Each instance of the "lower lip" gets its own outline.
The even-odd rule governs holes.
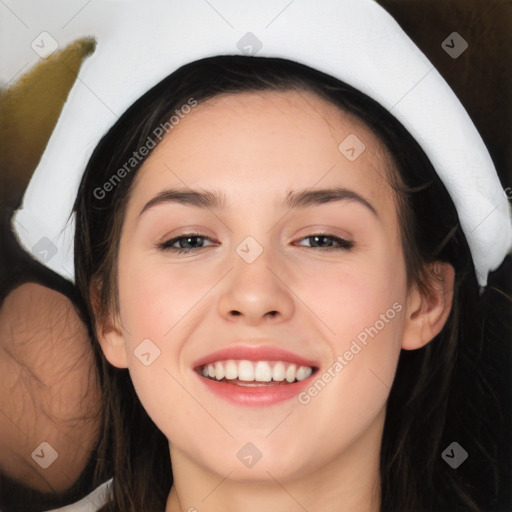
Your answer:
[[[200,379],[208,388],[212,392],[220,397],[238,405],[260,406],[266,406],[275,404],[295,397],[303,391],[308,385],[313,375],[301,381],[289,384],[268,386],[262,385],[248,387],[224,382],[220,382],[197,375]]]

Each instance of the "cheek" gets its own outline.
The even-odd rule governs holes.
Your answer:
[[[327,267],[323,265],[314,265],[307,269],[307,278],[296,276],[294,290],[303,301],[324,325],[326,337],[332,340],[333,347],[338,351],[348,349],[351,341],[361,334],[359,338],[363,343],[368,336],[367,328],[376,336],[375,327],[379,334],[385,332],[387,337],[398,338],[401,331],[402,317],[399,313],[404,309],[407,293],[405,266],[401,255],[398,251],[386,253],[382,251],[369,258],[354,258],[343,265]]]
[[[401,253],[390,251],[386,254],[382,253],[355,268],[347,268],[342,271],[326,273],[319,270],[301,282],[301,287],[297,292],[311,308],[318,317],[331,351],[330,360],[326,369],[325,378],[320,377],[318,388],[323,390],[323,383],[331,390],[325,395],[331,395],[324,403],[335,402],[340,393],[344,396],[344,403],[355,410],[359,407],[380,407],[385,401],[392,385],[400,351],[404,324],[407,290],[405,266]],[[318,391],[312,390],[313,396]]]
[[[303,429],[325,440],[311,456],[310,464],[315,464],[315,460],[331,457],[333,453],[343,451],[363,433],[372,426],[383,413],[392,385],[401,348],[401,338],[405,310],[403,290],[400,275],[396,275],[395,282],[390,284],[391,278],[380,279],[369,272],[366,276],[351,277],[347,275],[326,279],[321,283],[329,292],[321,293],[310,284],[309,295],[315,302],[315,311],[329,327],[328,338],[331,352],[330,360],[299,398],[302,411],[297,429]],[[336,425],[336,428],[326,429],[318,425]],[[276,441],[287,443],[283,432],[283,438]],[[305,297],[308,291],[303,288]]]
[[[162,340],[171,329],[191,310],[201,297],[205,294],[215,281],[210,274],[210,280],[204,272],[198,272],[195,266],[193,271],[187,267],[164,263],[150,264],[149,257],[145,262],[143,257],[130,256],[124,260],[120,259],[119,270],[119,289],[121,317],[128,332],[137,336],[150,337]]]
[[[138,257],[132,254],[120,255],[119,264],[119,286],[120,308],[129,360],[128,365],[130,376],[137,394],[144,408],[152,420],[165,435],[174,439],[188,431],[190,424],[190,417],[198,414],[189,396],[178,382],[182,382],[183,378],[179,364],[182,345],[179,337],[173,336],[187,326],[182,321],[205,292],[197,285],[203,278],[195,273],[182,271],[175,265],[150,265],[145,257]]]

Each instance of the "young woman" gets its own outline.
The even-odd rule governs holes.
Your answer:
[[[230,511],[283,510],[382,511],[486,510],[503,507],[496,462],[502,439],[485,437],[496,408],[491,392],[484,393],[480,364],[483,348],[496,354],[498,344],[482,337],[482,319],[487,307],[489,273],[498,268],[511,246],[512,234],[508,205],[485,147],[466,113],[436,71],[385,12],[370,0],[354,0],[292,3],[276,14],[274,2],[263,0],[256,8],[227,0],[220,6],[155,2],[134,16],[129,7],[80,75],[15,220],[26,229],[16,231],[27,251],[43,236],[53,256],[44,264],[68,278],[73,275],[90,317],[90,333],[101,376],[105,413],[96,474],[98,484],[114,476],[102,511]],[[442,44],[452,60],[465,49],[454,33]],[[74,197],[74,227],[65,226]],[[61,240],[72,233],[74,251]]]
[[[464,482],[464,472],[447,465],[446,457],[462,459],[477,446],[444,429],[455,397],[468,382],[453,379],[466,353],[479,349],[479,289],[470,253],[451,198],[417,142],[384,108],[354,88],[306,66],[277,58],[226,56],[205,59],[181,67],[137,100],[101,140],[88,163],[76,202],[75,276],[93,318],[107,404],[105,447],[112,449],[113,499],[101,510],[232,511],[280,510],[387,511],[479,510],[476,494]],[[155,135],[176,111],[187,114],[154,146]],[[129,159],[153,146],[133,167]],[[128,166],[129,171],[114,183],[113,173]]]

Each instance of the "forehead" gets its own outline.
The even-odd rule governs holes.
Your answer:
[[[226,199],[233,201],[254,201],[255,195],[262,199],[274,195],[277,202],[285,190],[339,186],[354,189],[370,198],[376,207],[385,210],[393,206],[393,195],[389,184],[390,160],[382,143],[363,122],[312,92],[300,90],[286,91],[265,91],[221,94],[196,106],[176,123],[140,169],[135,181],[133,200],[140,201],[168,187],[198,187],[211,190],[226,190]]]

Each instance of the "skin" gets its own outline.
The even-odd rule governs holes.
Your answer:
[[[0,433],[0,472],[19,481],[28,487],[47,493],[62,492],[71,486],[81,474],[99,437],[101,422],[101,391],[87,330],[67,297],[55,291],[35,283],[27,282],[14,289],[5,299],[0,309]],[[36,450],[44,442],[48,443],[59,455],[46,469],[35,462],[31,455],[35,450],[40,460],[49,460],[50,452],[44,448]]]
[[[119,309],[98,325],[103,352],[113,365],[128,369],[145,410],[169,440],[175,482],[165,511],[296,511],[377,512],[379,508],[379,456],[387,400],[401,349],[416,349],[426,344],[440,331],[450,312],[454,272],[451,266],[439,263],[437,271],[445,280],[428,296],[422,296],[415,286],[408,290],[396,206],[386,176],[384,147],[364,125],[310,92],[266,92],[219,96],[194,108],[168,135],[140,169],[127,208],[118,252]],[[319,362],[322,374],[365,328],[371,326],[396,302],[403,307],[319,394],[304,406],[296,398],[266,407],[237,406],[208,391],[191,367],[198,358],[250,338],[246,345],[271,344]],[[289,190],[331,187],[346,187],[364,197],[375,208],[377,215],[356,201],[341,201],[289,211],[279,206]],[[145,204],[164,189],[173,187],[224,191],[227,201],[226,209],[210,210],[173,203],[159,203],[139,215]],[[194,242],[199,249],[184,255],[157,249],[158,243],[195,231],[209,238]],[[349,161],[337,148],[349,134],[356,134],[367,148],[355,161]],[[135,348],[148,337],[162,352],[150,366],[144,366],[134,355]],[[255,239],[264,252],[249,265],[235,250],[248,235]],[[354,241],[352,251],[327,249],[338,244],[328,239],[317,249],[309,237],[321,232]],[[235,455],[249,441],[263,454],[260,462],[248,469]]]

